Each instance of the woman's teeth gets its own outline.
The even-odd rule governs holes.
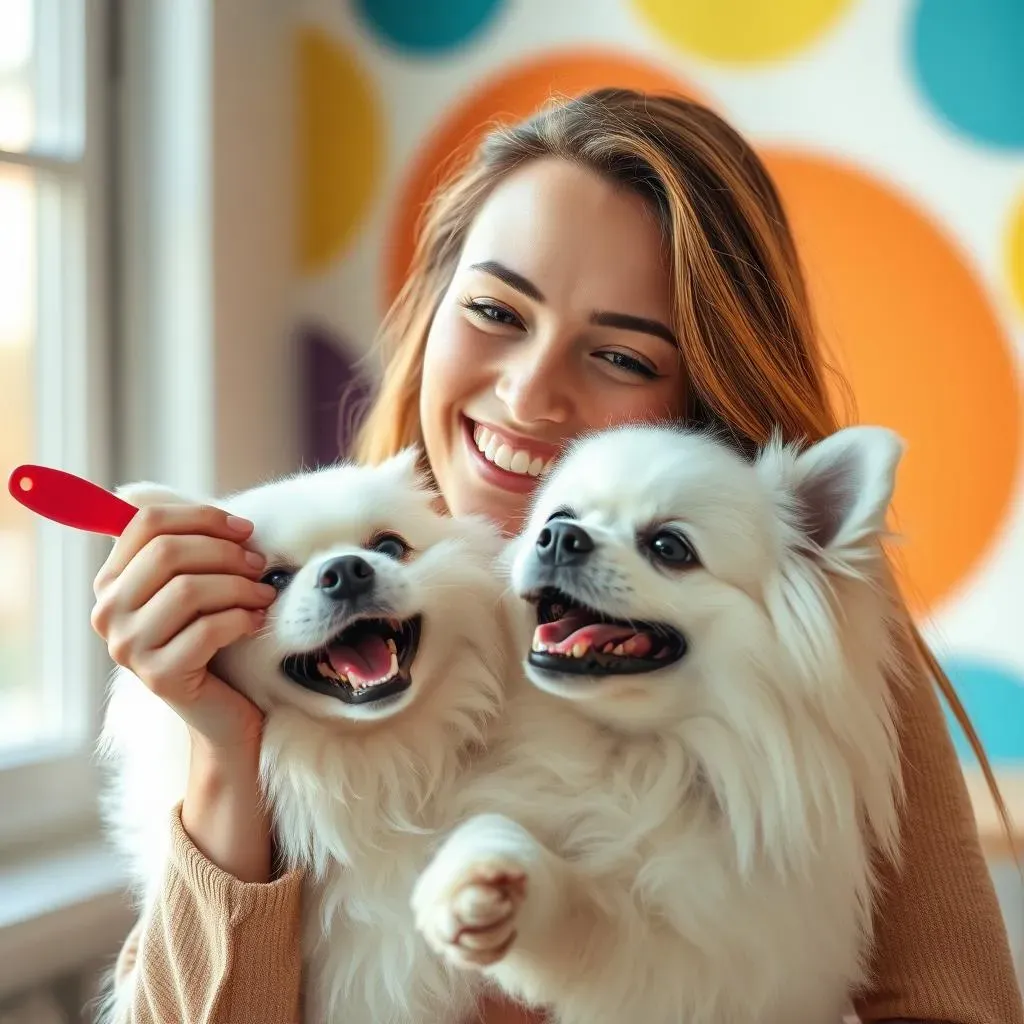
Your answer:
[[[534,456],[527,450],[512,448],[498,436],[483,426],[476,425],[473,435],[476,446],[486,459],[505,471],[520,475],[528,475],[538,477],[547,475],[553,463],[553,459],[545,461],[541,456]]]

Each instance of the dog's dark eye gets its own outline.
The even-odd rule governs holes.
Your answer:
[[[402,538],[395,534],[384,534],[375,539],[372,545],[373,550],[393,559],[400,560],[408,554],[410,547]]]
[[[274,587],[279,592],[284,590],[292,580],[294,574],[290,571],[283,569],[272,569],[262,577],[260,582]]]
[[[697,564],[698,560],[695,552],[688,540],[676,532],[669,530],[662,530],[652,536],[648,543],[650,550],[661,562],[674,567],[678,567]]]

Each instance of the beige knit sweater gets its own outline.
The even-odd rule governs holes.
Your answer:
[[[907,798],[903,827],[903,869],[898,877],[888,871],[878,908],[872,987],[854,1000],[859,1015],[866,1022],[905,1019],[972,1024],[1024,1024],[1024,1013],[1002,918],[978,841],[973,812],[934,690],[922,687],[903,696],[901,731]],[[222,872],[200,854],[181,827],[180,808],[173,813],[173,850],[159,908],[144,930],[134,931],[121,955],[119,970],[137,967],[132,1024],[293,1024],[300,1020],[301,976],[299,929],[302,876],[295,871],[269,884],[243,883]],[[498,1008],[487,1013],[486,1024],[497,1024],[506,1015]]]

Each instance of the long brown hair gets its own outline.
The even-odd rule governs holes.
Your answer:
[[[382,327],[378,345],[386,370],[375,402],[356,440],[355,457],[375,463],[420,440],[419,401],[425,343],[433,315],[453,276],[467,232],[478,210],[499,182],[524,162],[549,156],[569,160],[643,196],[658,215],[669,252],[674,291],[674,325],[686,366],[690,422],[715,426],[751,455],[778,430],[785,441],[814,443],[840,427],[826,385],[828,374],[845,387],[835,370],[826,365],[794,239],[779,195],[764,165],[749,144],[712,110],[679,96],[656,96],[623,89],[603,89],[551,106],[518,125],[495,129],[465,166],[436,191],[423,216],[409,274]],[[907,615],[907,640],[918,670],[934,680],[955,715],[979,761],[1008,835],[1012,832],[1008,813],[987,757],[954,688]]]

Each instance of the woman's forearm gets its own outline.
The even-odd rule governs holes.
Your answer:
[[[182,825],[198,850],[218,868],[243,882],[267,883],[271,877],[271,822],[261,790],[259,776],[259,747],[255,744],[226,749],[213,749],[200,740],[193,740],[188,783],[181,814]]]

